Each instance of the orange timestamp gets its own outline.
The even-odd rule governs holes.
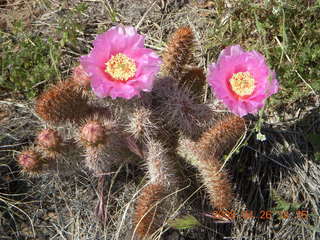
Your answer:
[[[218,220],[227,221],[233,221],[237,219],[241,218],[245,220],[249,219],[253,219],[270,220],[276,217],[283,219],[295,218],[298,219],[307,219],[309,215],[308,210],[284,211],[260,210],[259,211],[247,210],[238,211],[232,210],[218,209],[220,210],[214,210],[211,217]]]

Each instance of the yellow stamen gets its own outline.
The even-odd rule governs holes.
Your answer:
[[[131,78],[135,76],[136,70],[136,65],[133,59],[130,58],[124,54],[120,53],[116,54],[117,55],[112,56],[110,60],[104,64],[106,64],[105,72],[111,75],[112,78],[116,80],[122,81],[126,81]]]
[[[251,74],[252,73],[246,72],[239,72],[235,74],[234,73],[230,80],[230,83],[232,91],[239,96],[242,97],[248,96],[252,94],[255,88],[255,80]]]

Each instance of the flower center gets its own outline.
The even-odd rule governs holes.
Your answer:
[[[255,80],[252,75],[248,72],[239,72],[237,73],[232,75],[230,82],[231,88],[234,93],[241,97],[247,96],[252,94],[255,88]]]
[[[104,64],[106,64],[105,72],[111,75],[111,77],[115,79],[116,80],[122,81],[126,81],[134,76],[136,72],[136,65],[133,59],[130,58],[124,54],[120,53],[116,54],[117,55],[112,56],[110,60]]]

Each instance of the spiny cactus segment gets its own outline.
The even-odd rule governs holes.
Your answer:
[[[180,78],[184,68],[186,64],[189,64],[193,59],[194,35],[190,27],[184,26],[186,27],[181,27],[174,32],[170,38],[163,56],[163,62],[164,60],[163,68],[166,74],[175,78]]]
[[[218,209],[230,209],[232,206],[233,195],[232,186],[228,174],[221,161],[222,156],[232,150],[232,149],[240,138],[245,132],[245,121],[239,117],[232,115],[233,116],[228,116],[219,121],[211,128],[207,130],[195,144],[197,147],[195,151],[198,158],[198,167],[204,183],[208,191],[212,205]]]
[[[154,183],[146,186],[142,191],[137,201],[134,215],[133,220],[135,226],[135,234],[142,238],[148,236],[150,236],[156,232],[163,224],[163,219],[160,219],[163,213],[163,209],[161,209],[161,200],[165,200],[164,199],[168,193],[163,185],[159,183]]]
[[[50,123],[55,124],[60,124],[68,122],[76,122],[80,120],[89,110],[89,106],[87,104],[87,98],[77,86],[74,82],[68,80],[59,82],[55,85],[52,86],[37,99],[35,109],[37,114],[44,120]]]

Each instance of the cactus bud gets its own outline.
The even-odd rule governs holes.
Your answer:
[[[105,134],[105,130],[102,124],[97,121],[96,121],[93,120],[89,121],[82,127],[80,136],[82,141],[86,144],[91,145],[97,145],[105,140],[106,135]]]
[[[47,149],[57,149],[60,147],[62,140],[57,131],[56,131],[52,129],[44,129],[38,134],[37,138],[37,142],[40,147]]]
[[[81,87],[85,88],[85,89],[89,88],[90,84],[90,80],[89,76],[84,70],[82,65],[79,65],[73,69],[72,79],[73,81],[74,82]]]
[[[30,173],[36,173],[40,171],[42,167],[42,163],[39,155],[35,150],[31,149],[27,150],[26,150],[21,153],[18,158],[18,163],[22,169],[22,171]]]

